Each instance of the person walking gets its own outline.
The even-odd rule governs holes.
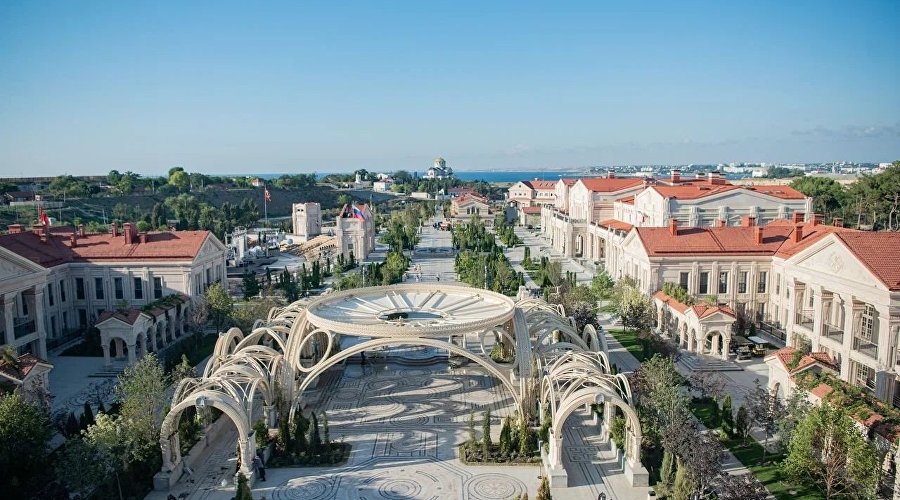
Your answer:
[[[266,475],[265,466],[261,458],[257,455],[253,460],[253,465],[259,475],[260,481],[266,481]]]

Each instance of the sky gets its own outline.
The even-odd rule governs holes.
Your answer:
[[[671,1],[655,2],[349,1],[333,2],[127,1],[0,1],[0,176],[104,174],[113,169],[163,175],[172,165],[209,174],[424,169],[440,154],[456,170],[569,168],[594,165],[766,162],[888,161],[900,159],[900,11],[899,1]]]

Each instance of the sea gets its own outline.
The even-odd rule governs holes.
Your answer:
[[[546,180],[555,181],[563,177],[574,177],[597,176],[601,175],[605,172],[596,171],[592,172],[588,169],[582,169],[580,170],[517,170],[513,171],[495,170],[488,171],[480,170],[455,170],[454,174],[458,179],[471,181],[476,180],[481,180],[493,183],[510,183],[522,180]],[[259,174],[256,176],[266,180],[277,178],[285,174],[277,173],[270,173],[268,174]],[[326,177],[330,173],[317,173],[316,175],[320,178]],[[420,176],[424,175],[424,172],[416,172]]]

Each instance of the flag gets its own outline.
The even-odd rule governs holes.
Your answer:
[[[271,195],[267,188],[264,188],[264,198],[266,202],[271,202]]]
[[[39,210],[39,218],[40,224],[44,225],[45,226],[50,226],[50,220],[49,218],[42,207],[40,207]]]
[[[352,206],[352,214],[354,218],[357,218],[361,220],[365,220],[364,214],[363,213],[356,205]]]

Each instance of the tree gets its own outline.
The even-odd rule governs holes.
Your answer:
[[[205,297],[209,312],[213,319],[217,331],[221,331],[222,327],[233,312],[233,301],[229,293],[221,283],[214,283],[206,291]]]
[[[751,421],[749,413],[746,407],[742,405],[737,412],[735,423],[735,430],[738,437],[744,440],[746,440],[749,435]]]
[[[640,405],[639,409],[642,416],[642,431],[646,439],[650,441],[657,441],[659,436],[663,435],[668,428],[677,425],[690,418],[687,403],[687,396],[680,388],[681,377],[678,373],[671,358],[656,355],[641,364],[634,376],[633,385],[635,392],[639,395]],[[670,451],[674,452],[674,448],[669,447]]]
[[[140,462],[159,455],[159,437],[161,418],[164,414],[163,410],[167,402],[166,396],[167,376],[155,353],[149,353],[127,368],[119,378],[119,382],[116,389],[118,402],[120,403],[119,417],[128,437],[130,461]]]
[[[260,286],[256,278],[255,273],[247,269],[242,276],[242,283],[244,300],[248,300],[253,297],[259,294],[260,290]]]
[[[38,487],[43,481],[47,460],[47,446],[53,432],[48,416],[40,407],[24,400],[19,394],[15,393],[0,396],[0,469],[3,473],[0,477],[0,491],[9,498],[30,498],[29,490]]]
[[[724,473],[717,489],[718,493],[718,500],[765,500],[769,498],[770,494],[766,488],[751,473],[735,475]]]
[[[326,452],[330,452],[332,443],[331,444],[329,424],[327,414],[328,413],[323,411],[322,416],[322,443],[325,448]]]
[[[650,331],[655,315],[653,306],[647,296],[638,289],[635,282],[629,278],[624,278],[617,282],[613,295],[613,300],[616,306],[617,313],[621,320],[625,331],[630,327],[636,331],[644,349],[645,356],[649,354]]]
[[[243,473],[238,473],[238,475],[235,500],[253,500],[252,492],[248,483],[248,479],[246,477]]]
[[[306,436],[309,426],[309,420],[306,419],[302,412],[298,411],[295,415],[294,421],[293,444],[294,451],[295,451],[299,454],[306,452],[308,448],[308,442]]]
[[[508,456],[511,452],[513,448],[511,436],[511,419],[508,415],[504,420],[502,426],[499,440],[501,456]]]
[[[662,461],[660,468],[660,478],[658,484],[666,491],[672,486],[675,479],[676,469],[676,458],[673,452],[664,449]]]
[[[186,378],[195,378],[197,375],[195,368],[191,365],[187,356],[184,352],[181,356],[180,363],[171,370],[169,378],[174,385]]]
[[[673,500],[692,500],[694,497],[694,493],[697,488],[695,483],[692,479],[686,467],[679,461],[677,465],[674,482],[672,496]]]
[[[722,425],[723,429],[728,435],[732,435],[734,432],[734,427],[733,402],[730,394],[726,394],[722,406]]]
[[[839,498],[874,498],[878,477],[878,453],[874,446],[866,442],[854,423],[842,407],[824,401],[822,405],[812,409],[798,425],[794,432],[788,447],[788,454],[783,463],[783,469],[788,476],[796,481],[811,485],[824,493],[826,499]]]
[[[784,407],[782,401],[774,392],[762,387],[758,379],[755,382],[755,387],[750,392],[745,399],[745,404],[748,410],[750,419],[760,427],[765,433],[762,462],[765,463],[765,459],[768,445],[769,437],[775,434],[778,429],[778,422],[783,412]]]
[[[187,191],[190,183],[190,179],[187,173],[182,170],[178,170],[171,172],[168,178],[168,183],[178,190],[179,192],[183,192]]]
[[[549,482],[546,476],[543,476],[537,492],[536,500],[552,500],[552,496],[550,490]]]
[[[524,417],[520,417],[519,422],[518,439],[519,443],[519,454],[523,456],[530,456],[533,451],[533,442],[532,431],[528,425],[527,421]]]
[[[321,451],[321,443],[322,445],[318,424],[318,420],[314,411],[311,415],[311,420],[307,431],[306,438],[310,454],[314,456],[318,455]]]
[[[591,283],[591,288],[596,296],[601,299],[609,298],[612,294],[615,283],[605,270],[603,270],[594,277]]]
[[[469,436],[466,445],[470,452],[474,451],[477,441],[477,437],[476,433],[475,426],[474,412],[470,412],[468,423],[468,428]]]
[[[491,437],[491,410],[487,409],[484,413],[482,425],[482,449],[485,460],[488,460],[491,454],[491,448],[492,444]]]
[[[67,441],[61,455],[54,465],[55,475],[68,489],[72,493],[81,494],[82,498],[88,498],[87,494],[104,481],[109,473],[107,469],[108,464],[104,462],[97,449],[84,439],[74,438]]]
[[[94,415],[90,403],[86,400],[83,406],[83,413],[80,420],[80,428],[85,429],[90,425],[94,424]]]
[[[785,400],[784,410],[779,418],[777,423],[778,429],[779,440],[783,447],[788,446],[797,427],[805,418],[811,409],[811,405],[804,391],[796,390]]]

